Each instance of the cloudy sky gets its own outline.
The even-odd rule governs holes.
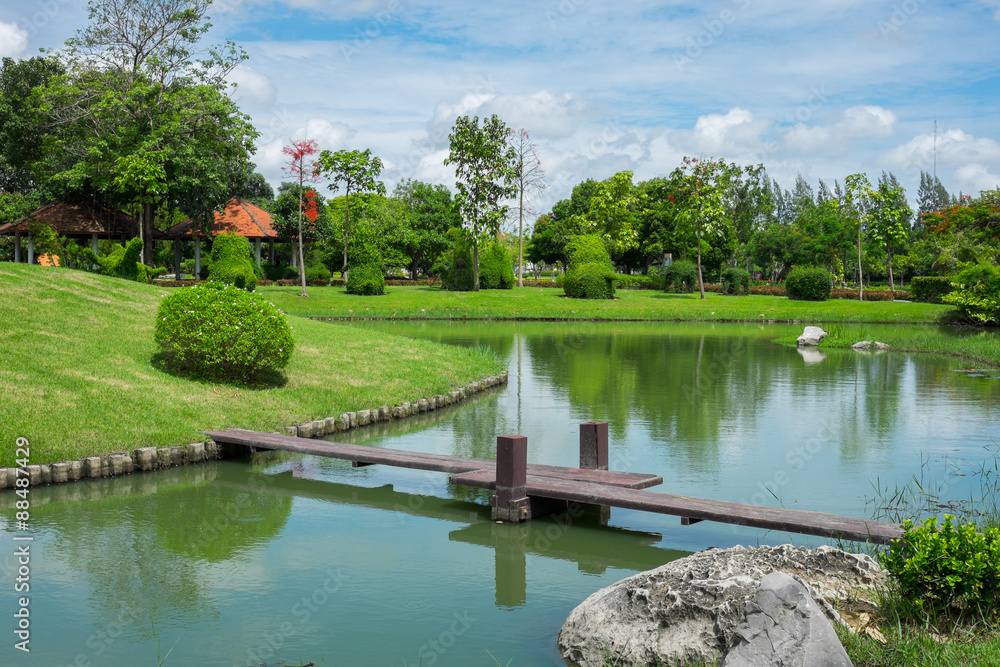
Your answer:
[[[937,173],[949,191],[975,193],[1000,186],[1000,0],[937,2],[930,0],[767,0],[668,1],[615,3],[581,0],[482,2],[394,0],[325,1],[215,0],[211,41],[235,40],[251,58],[233,74],[237,98],[262,132],[255,161],[274,186],[283,178],[281,146],[294,138],[315,138],[323,149],[370,148],[384,160],[387,187],[407,177],[454,186],[454,174],[444,165],[450,128],[458,114],[498,115],[512,127],[529,129],[547,174],[548,188],[533,204],[543,212],[585,178],[603,179],[620,170],[633,170],[637,181],[670,172],[685,155],[725,158],[743,163],[761,163],[788,190],[799,173],[814,184],[862,171],[874,179],[884,170],[895,172],[915,201],[920,170],[932,171],[937,120]],[[0,0],[0,56],[27,57],[43,47],[56,48],[88,20],[82,0]]]

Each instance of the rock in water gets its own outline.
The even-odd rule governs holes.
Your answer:
[[[798,346],[817,346],[821,340],[829,334],[819,327],[813,326],[807,326],[804,330],[803,334],[798,337],[797,342]]]
[[[779,667],[854,667],[830,623],[803,584],[784,572],[774,572],[764,577],[756,594],[747,604],[744,619],[737,628],[738,643],[726,656],[724,667],[753,667],[764,665]]]
[[[835,624],[843,621],[826,599],[841,600],[885,584],[885,571],[868,555],[847,553],[827,546],[811,549],[784,545],[776,547],[710,549],[627,578],[595,593],[571,612],[557,639],[564,659],[580,667],[602,667],[609,656],[622,665],[674,664],[711,664],[722,659],[740,640],[736,630],[742,620],[747,602],[756,594],[763,577],[780,570],[801,578],[822,612]]]

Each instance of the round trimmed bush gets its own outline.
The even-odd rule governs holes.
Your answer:
[[[591,299],[609,299],[614,298],[615,290],[615,284],[618,278],[617,274],[609,267],[600,263],[592,262],[585,264],[571,267],[565,275],[563,286],[565,293],[571,297]]]
[[[602,238],[595,234],[573,236],[566,246],[565,252],[570,265],[581,265],[594,263],[611,265],[610,256]]]
[[[192,287],[181,288],[162,300],[157,313],[154,338],[161,349],[161,360],[168,369],[202,379],[255,383],[263,380],[288,364],[294,347],[291,329],[283,314],[262,296],[230,285],[213,282]]]
[[[724,293],[730,295],[749,295],[750,291],[750,273],[744,269],[737,267],[731,267],[724,270],[721,277],[721,282]]]
[[[480,289],[512,289],[515,281],[511,257],[505,248],[498,243],[490,243],[484,250],[480,258],[479,275]]]
[[[351,294],[364,295],[382,295],[385,291],[385,283],[384,274],[381,267],[375,264],[364,264],[350,270],[346,287],[346,292]]]
[[[665,291],[671,292],[685,292],[692,293],[698,280],[697,275],[697,267],[695,263],[685,260],[679,260],[674,262],[665,270],[664,275]]]
[[[249,242],[246,238],[235,234],[222,234],[214,238],[211,256],[211,264],[208,280],[235,286],[248,291],[255,291],[257,283],[257,276]]]
[[[831,296],[832,276],[825,268],[792,268],[785,280],[785,285],[788,298],[795,300],[826,301]]]

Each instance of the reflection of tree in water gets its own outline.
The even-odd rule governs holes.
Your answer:
[[[99,498],[81,502],[55,502],[33,508],[35,515],[59,533],[47,548],[72,578],[86,577],[92,588],[90,599],[99,632],[107,632],[112,639],[131,632],[145,640],[154,640],[165,623],[181,618],[202,624],[206,619],[218,618],[218,612],[208,594],[209,582],[199,578],[195,560],[218,561],[233,557],[280,532],[290,514],[292,498],[264,494],[253,495],[240,488],[218,488],[210,483],[162,485],[153,493]],[[227,505],[238,506],[245,521],[232,521],[214,535],[201,531],[200,520],[219,515]],[[117,480],[82,483],[95,486]]]
[[[616,439],[624,437],[629,421],[637,418],[648,423],[651,435],[655,440],[670,443],[671,449],[681,448],[691,459],[708,462],[716,457],[721,423],[730,422],[750,428],[757,417],[757,408],[769,395],[776,366],[761,360],[762,351],[774,346],[765,347],[752,338],[615,332],[601,335],[561,334],[528,337],[527,344],[535,372],[550,378],[554,386],[565,391],[572,406],[583,409],[590,419],[608,420]]]

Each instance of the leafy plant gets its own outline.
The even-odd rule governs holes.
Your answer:
[[[664,274],[665,291],[682,292],[692,293],[697,282],[697,268],[695,264],[686,260],[680,260],[672,263],[666,270]]]
[[[142,240],[137,237],[132,239],[124,246],[116,244],[113,251],[108,256],[96,258],[102,274],[148,284],[150,280],[148,267],[140,262],[143,246]]]
[[[952,280],[958,287],[955,291],[942,297],[942,302],[956,305],[964,317],[978,324],[1000,324],[1000,267],[984,264],[979,264],[964,269]]]
[[[805,268],[801,267],[791,270],[785,280],[786,293],[790,299],[814,301],[826,301],[830,297],[832,286],[832,277],[826,269],[820,268]]]
[[[208,280],[229,284],[248,291],[255,291],[257,283],[257,277],[248,240],[244,237],[234,234],[222,234],[214,238],[211,259],[211,266]]]
[[[235,380],[251,383],[263,382],[272,374],[287,365],[294,347],[291,329],[283,314],[261,295],[217,282],[179,289],[162,301],[157,313],[154,338],[161,349],[160,361],[171,370],[198,378],[221,381]]]
[[[744,295],[750,295],[750,273],[744,269],[736,267],[731,267],[724,270],[721,277],[721,282],[724,294],[737,295],[741,293]]]
[[[349,272],[346,288],[346,292],[351,294],[366,295],[379,295],[385,293],[385,283],[383,271],[379,265],[375,264],[362,264]]]
[[[590,299],[609,299],[614,298],[615,286],[618,276],[611,268],[602,263],[593,262],[578,266],[572,266],[563,279],[563,288],[567,296]]]
[[[979,533],[975,524],[969,523],[955,526],[953,515],[945,515],[944,523],[938,528],[937,518],[931,517],[915,528],[911,520],[905,521],[903,538],[893,542],[887,553],[882,556],[882,563],[899,584],[900,594],[918,610],[928,613],[950,613],[976,609],[987,618],[997,615],[1000,592],[1000,529],[991,528]]]
[[[515,279],[510,255],[506,249],[498,243],[494,242],[487,246],[484,250],[481,258],[479,272],[480,289],[513,289]]]
[[[951,278],[939,276],[917,276],[910,279],[910,288],[914,300],[923,302],[934,303],[942,303],[941,298],[947,294],[953,291],[952,282]]]

